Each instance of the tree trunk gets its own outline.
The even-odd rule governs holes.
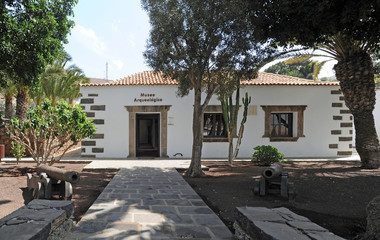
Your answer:
[[[6,119],[8,119],[12,118],[13,112],[13,105],[12,100],[13,102],[13,97],[5,97],[5,106],[4,115]]]
[[[229,141],[229,146],[228,159],[228,163],[230,167],[231,165],[232,167],[234,158],[233,151],[234,150],[233,143],[233,139],[231,136],[231,139]]]
[[[26,118],[27,111],[29,107],[29,101],[28,90],[23,88],[22,88],[18,90],[18,93],[16,99],[16,114],[21,121],[24,121]]]
[[[201,87],[194,87],[194,101],[193,124],[193,137],[192,158],[191,163],[186,173],[187,176],[196,177],[200,177],[204,175],[204,174],[201,168],[201,160],[203,141],[203,131],[202,127],[203,119],[203,114],[201,102]]]
[[[233,155],[233,160],[235,160],[236,159],[240,149],[241,142],[243,135],[244,129],[244,125],[243,120],[239,129],[238,137],[236,145],[235,151]]]
[[[375,95],[375,88],[373,64],[369,55],[365,52],[361,52],[338,62],[334,67],[337,78],[340,82],[341,89],[343,93],[346,105],[350,110],[353,115],[355,127],[356,135],[355,143],[357,151],[361,159],[363,169],[364,168],[379,168],[380,164],[380,147],[374,121],[373,112],[376,100]]]

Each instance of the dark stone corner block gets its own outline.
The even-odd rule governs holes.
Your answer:
[[[94,103],[94,99],[92,98],[81,98],[80,103],[81,104],[93,104]]]
[[[96,141],[82,140],[81,142],[82,146],[96,146]]]

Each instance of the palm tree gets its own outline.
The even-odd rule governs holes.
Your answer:
[[[33,98],[34,102],[38,105],[46,98],[50,99],[53,106],[61,99],[65,99],[71,105],[75,99],[79,97],[80,92],[79,85],[81,83],[85,83],[89,81],[85,76],[83,72],[80,68],[75,65],[72,65],[65,69],[66,64],[72,59],[67,53],[65,55],[59,58],[52,64],[48,65],[44,72],[41,76],[41,85],[33,90]]]
[[[7,120],[8,119],[12,118],[13,114],[13,98],[15,97],[17,90],[16,92],[16,87],[15,82],[8,78],[6,80],[6,85],[1,88],[1,92],[5,99],[5,105],[4,116]]]
[[[316,47],[319,50],[324,54],[306,53],[302,53],[289,61],[292,62],[316,56],[328,57],[332,60],[337,60],[337,64],[335,64],[334,68],[337,80],[339,81],[346,105],[353,114],[356,134],[355,145],[362,162],[362,167],[367,168],[380,168],[380,147],[378,137],[375,126],[373,112],[376,100],[375,95],[374,66],[371,57],[371,46],[365,42],[353,40],[352,38],[342,33],[339,33],[331,38],[330,41]],[[314,79],[316,79],[321,68],[328,60],[316,64]]]
[[[27,109],[28,111],[29,105],[29,91],[30,87],[25,85],[21,83],[18,83],[16,87],[17,91],[16,100],[16,114],[18,118],[22,121],[26,119]]]
[[[62,92],[63,88],[62,85],[64,84],[64,80],[63,80],[67,74],[63,66],[58,62],[54,62],[54,64],[50,65],[48,65],[41,77],[41,83],[43,98],[47,98],[50,99],[52,106],[55,106],[57,102],[61,97]]]
[[[85,77],[84,73],[80,68],[75,65],[71,65],[66,69],[67,75],[65,78],[65,82],[64,95],[66,98],[69,104],[73,104],[75,99],[79,98],[80,96],[80,91],[79,84],[82,83],[89,83],[89,79]]]
[[[353,115],[356,134],[356,148],[361,158],[362,166],[366,168],[379,168],[380,164],[380,155],[379,157],[380,147],[378,137],[375,126],[373,112],[376,103],[375,92],[374,69],[372,60],[369,53],[370,46],[364,42],[355,41],[343,35],[336,39],[335,48],[340,50],[336,56],[338,62],[334,67],[337,79],[340,83],[341,89],[343,93],[346,105],[350,110]]]

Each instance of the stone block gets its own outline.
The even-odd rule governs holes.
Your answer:
[[[137,222],[143,224],[160,224],[164,222],[164,219],[162,215],[160,214],[152,213],[148,213],[148,212],[144,214],[134,214],[134,222]]]
[[[85,112],[85,113],[88,118],[92,118],[95,117],[95,113],[93,112]]]
[[[191,219],[191,215],[185,215],[169,214],[165,214],[165,219],[166,223],[173,224],[195,224],[192,218]],[[205,216],[203,215],[202,215],[203,217]]]
[[[333,116],[333,120],[341,120],[344,118],[341,116]]]
[[[98,133],[99,134],[94,134],[92,138],[90,139],[104,139],[104,134],[100,134]]]
[[[0,239],[16,239],[20,240],[41,239],[48,239],[49,235],[54,234],[58,229],[60,233],[54,235],[61,235],[62,230],[61,226],[65,224],[68,214],[72,215],[73,209],[73,203],[70,201],[62,201],[64,203],[59,203],[60,201],[38,200],[34,200],[28,204],[28,205],[18,209],[0,220]],[[71,229],[72,224],[68,223],[68,227],[64,227],[63,229],[67,228]]]
[[[332,107],[343,107],[343,103],[332,103]]]
[[[295,220],[297,221],[289,221],[288,224],[293,227],[297,229],[301,229],[306,232],[328,232],[328,230],[316,224],[309,221],[299,221]]]
[[[192,217],[197,224],[202,225],[208,226],[211,225],[222,226],[224,225],[222,221],[217,216],[212,214],[205,215],[199,214],[201,215],[192,215]]]
[[[105,122],[104,119],[93,119],[93,123],[99,125],[104,125]]]
[[[323,240],[345,240],[345,239],[334,234],[330,232],[308,232],[307,235],[312,238],[310,239]]]
[[[215,237],[212,239],[230,239],[228,240],[234,239],[233,236],[233,235],[229,230],[229,229],[224,226],[209,226],[210,231],[214,234]]]
[[[342,94],[342,92],[339,88],[339,90],[331,90],[331,94],[334,95],[338,95]]]
[[[343,132],[341,130],[331,130],[331,135],[339,135]]]
[[[104,153],[104,148],[92,148],[92,153]]]
[[[341,240],[342,238],[333,234],[326,229],[312,222],[307,218],[296,214],[285,208],[279,208],[271,209],[260,207],[237,207],[235,213],[235,221],[234,226],[237,238],[248,239],[282,240],[288,240],[295,239],[299,240],[314,239],[318,240],[327,239],[337,239]]]
[[[294,213],[288,209],[284,207],[279,207],[281,208],[276,208],[272,210],[279,214],[283,217],[288,220],[306,221],[311,221],[307,218]]]
[[[93,221],[79,221],[79,222],[76,228],[76,231],[86,233],[94,233],[103,231],[105,228],[106,230],[107,222]]]
[[[344,122],[340,123],[340,125],[342,128],[345,127],[353,127],[353,123],[351,122]]]
[[[302,240],[309,240],[311,239],[304,235],[300,232],[284,223],[280,223],[263,221],[253,221],[248,230],[248,232],[253,232],[258,233],[259,231],[261,236],[257,239],[263,239],[284,240],[295,240],[293,239]],[[255,228],[254,230],[252,229]]]
[[[339,137],[339,140],[340,142],[345,141],[352,141],[352,137]]]
[[[27,208],[32,209],[53,209],[64,210],[66,213],[67,218],[69,218],[73,215],[74,211],[74,202],[65,200],[48,200],[34,199],[34,200],[30,202],[27,206]]]
[[[82,140],[81,142],[82,146],[96,146],[96,141],[90,141]]]
[[[352,155],[352,151],[338,151],[337,154],[339,156],[351,156]]]
[[[351,111],[346,109],[342,109],[344,110],[340,110],[340,114],[351,114]]]
[[[209,233],[205,227],[197,225],[179,225],[175,226],[175,235],[178,237],[186,239],[211,239],[211,237]]]
[[[93,104],[94,103],[94,99],[92,98],[81,98],[80,103],[81,104]]]
[[[97,111],[105,111],[106,110],[106,106],[104,105],[92,105],[90,108],[90,110]]]
[[[178,210],[180,214],[213,214],[213,212],[210,208],[206,207],[178,207]]]

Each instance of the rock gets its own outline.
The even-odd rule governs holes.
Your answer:
[[[380,235],[380,196],[377,196],[369,202],[366,209],[367,213],[367,234],[372,235]]]

